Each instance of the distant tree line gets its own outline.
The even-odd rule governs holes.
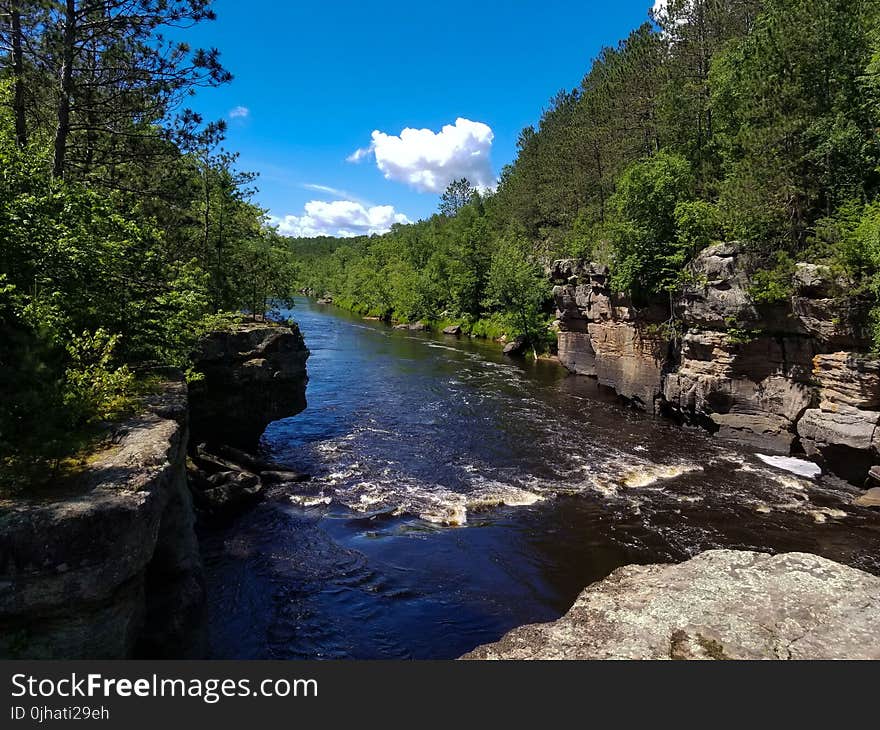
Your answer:
[[[429,220],[394,228],[387,236],[332,242],[293,241],[304,281],[365,312],[395,319],[461,320],[479,329],[538,336],[549,307],[529,307],[531,322],[524,323],[511,303],[547,295],[539,272],[553,258],[575,255],[612,265],[614,286],[638,302],[665,298],[681,288],[684,265],[713,240],[739,240],[760,254],[766,270],[757,275],[754,295],[763,302],[788,297],[794,259],[826,263],[848,283],[841,295],[880,299],[880,136],[880,42],[877,0],[673,0],[618,45],[601,51],[577,88],[556,93],[536,126],[522,130],[516,160],[502,171],[496,192],[463,191],[459,180],[443,196],[440,213]],[[880,315],[873,318],[880,347]]]

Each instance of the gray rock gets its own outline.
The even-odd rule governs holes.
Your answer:
[[[880,410],[880,360],[874,357],[847,352],[819,355],[814,360],[814,376],[820,387],[820,395],[822,402],[832,406],[843,406],[871,410]]]
[[[297,325],[281,326],[264,323],[244,323],[232,331],[211,332],[201,343],[195,368],[204,375],[204,379],[192,385],[190,395],[190,421],[193,439],[197,443],[207,441],[213,445],[226,444],[254,449],[266,427],[271,422],[297,414],[306,408],[307,361],[310,355]]]
[[[832,472],[856,485],[862,485],[870,469],[878,458],[877,427],[880,422],[880,412],[861,410],[843,406],[835,410],[821,409],[811,409],[806,412],[796,427],[806,454],[824,463]]]
[[[558,351],[558,357],[560,362],[566,369],[575,374],[589,376],[596,376],[596,353],[593,347],[590,334],[586,332],[559,331],[557,335]]]
[[[516,628],[497,643],[478,648],[463,658],[516,660],[527,659],[880,659],[880,635],[876,630],[876,618],[880,609],[880,578],[814,555],[799,553],[771,556],[755,552],[710,551],[680,565],[629,566],[616,571],[608,578],[586,589],[566,616],[553,623]]]
[[[132,657],[137,645],[146,656],[198,656],[202,649],[204,592],[201,562],[193,525],[193,514],[185,471],[187,427],[179,406],[186,397],[186,384],[178,373],[178,380],[167,384],[161,393],[151,398],[146,413],[121,425],[116,445],[94,459],[84,477],[63,494],[44,501],[19,501],[1,506],[0,517],[0,657],[36,659],[120,659]]]
[[[527,351],[527,338],[520,336],[506,345],[503,350],[503,353],[508,356],[521,356]]]
[[[443,330],[443,334],[451,336],[461,336],[463,331],[461,325],[455,325],[447,327]]]
[[[595,365],[596,376],[600,383],[616,390],[618,394],[653,413],[662,390],[662,378],[668,343],[663,336],[650,333],[644,328],[629,322],[590,323],[588,330],[592,346],[596,354]]]

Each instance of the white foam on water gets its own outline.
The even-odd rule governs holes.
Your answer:
[[[306,495],[290,495],[289,499],[292,503],[305,508],[330,505],[332,501],[331,497],[320,495],[316,496]]]
[[[438,505],[437,509],[429,509],[419,513],[419,518],[430,523],[453,527],[459,527],[467,525],[467,507],[463,504],[454,504],[450,505]]]
[[[816,478],[822,475],[822,469],[815,463],[801,459],[790,457],[759,454],[756,454],[757,458],[768,465],[807,478]]]
[[[434,349],[441,349],[450,351],[454,352],[458,352],[457,348],[447,346],[434,343],[427,343],[427,347]]]
[[[660,465],[648,465],[631,471],[623,476],[623,485],[629,488],[644,488],[662,481],[670,481],[689,473],[704,471],[703,467],[698,464],[686,464]]]

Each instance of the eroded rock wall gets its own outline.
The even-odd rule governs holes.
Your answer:
[[[574,373],[596,377],[602,384],[615,389],[621,395],[654,413],[662,392],[662,373],[667,362],[669,343],[657,326],[664,319],[662,309],[654,308],[640,311],[622,296],[614,295],[608,287],[608,267],[571,260],[556,262],[552,272],[559,319],[558,356],[563,365]]]
[[[197,657],[203,652],[204,583],[185,468],[188,431],[186,385],[181,376],[165,384],[142,415],[119,426],[114,445],[96,457],[84,475],[58,493],[0,504],[0,656],[8,658],[53,659],[119,659],[139,655],[153,657]]]
[[[557,261],[552,270],[558,314],[559,361],[574,373],[593,376],[622,395],[652,411],[659,410],[684,421],[702,426],[721,437],[780,454],[805,453],[850,482],[863,484],[871,466],[880,463],[880,361],[867,355],[866,303],[845,296],[847,286],[822,266],[801,264],[795,270],[791,300],[771,305],[757,304],[751,295],[753,273],[760,265],[742,245],[727,243],[708,247],[693,261],[687,278],[691,282],[666,312],[661,306],[637,310],[608,289],[608,268],[577,261]]]
[[[192,385],[190,401],[191,425],[194,441],[235,446],[251,450],[256,446],[265,429],[271,422],[296,415],[306,408],[307,362],[310,355],[297,324],[282,326],[265,323],[244,324],[231,332],[221,331],[211,333],[202,343],[195,368],[204,375],[204,379]]]

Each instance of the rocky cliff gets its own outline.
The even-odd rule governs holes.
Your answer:
[[[192,385],[190,401],[191,425],[194,442],[229,445],[247,449],[255,447],[268,424],[279,419],[296,415],[306,408],[307,361],[310,355],[298,326],[294,323],[284,326],[262,323],[252,323],[239,326],[232,332],[218,331],[204,339],[197,357],[196,368],[205,377]]]
[[[515,660],[532,659],[603,659],[644,660],[671,659],[736,660],[880,659],[880,642],[874,622],[880,607],[880,578],[811,554],[795,553],[773,556],[751,552],[710,551],[679,565],[631,566],[619,569],[608,578],[586,589],[566,615],[554,623],[521,627],[510,632],[497,643],[478,648],[463,658]]]
[[[199,658],[205,652],[204,587],[192,495],[204,498],[206,492],[188,483],[188,449],[198,451],[189,438],[191,424],[198,439],[212,440],[219,446],[234,442],[255,444],[268,423],[281,417],[297,414],[305,405],[307,351],[297,327],[246,325],[235,331],[214,333],[205,340],[200,364],[206,377],[190,394],[181,374],[173,375],[146,403],[144,413],[116,427],[111,445],[91,459],[84,474],[38,499],[0,501],[0,658],[54,659]],[[267,469],[253,479],[296,479],[297,475]],[[209,486],[231,494],[231,485]],[[237,459],[249,458],[234,450]]]
[[[181,376],[165,384],[160,394],[152,398],[144,414],[119,426],[112,445],[93,459],[86,472],[60,494],[0,505],[0,656],[9,658],[62,659],[125,658],[136,653],[147,656],[198,656],[202,651],[204,590],[201,561],[193,526],[194,516],[185,470],[187,431],[186,385]]]
[[[671,304],[638,309],[608,288],[608,269],[578,261],[558,261],[551,272],[558,312],[559,360],[572,372],[592,376],[642,407],[702,426],[719,436],[780,454],[806,453],[837,475],[862,486],[871,467],[880,462],[880,360],[868,356],[865,303],[840,295],[847,287],[823,267],[800,263],[793,277],[793,292],[788,301],[771,305],[758,305],[750,294],[757,262],[738,244],[718,244],[705,249],[691,265],[686,288]]]

